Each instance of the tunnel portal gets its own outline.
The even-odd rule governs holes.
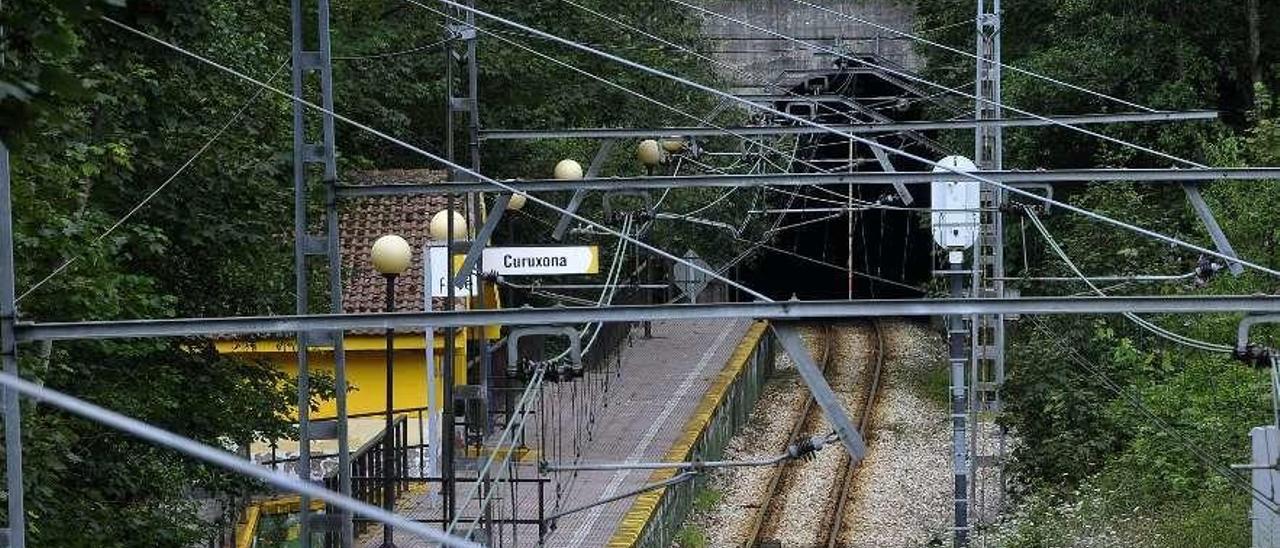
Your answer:
[[[929,188],[927,184],[907,185],[914,202],[906,207],[890,185],[833,185],[798,187],[768,194],[769,209],[786,212],[768,219],[777,223],[767,251],[763,252],[745,277],[748,284],[775,299],[920,298],[932,275],[934,247],[929,229]],[[791,88],[796,95],[779,95],[772,107],[826,124],[869,123],[925,119],[926,111],[941,109],[963,116],[961,110],[882,70],[848,63],[833,69],[796,75],[797,82]],[[897,171],[928,171],[929,166],[897,155],[878,158],[871,147],[830,133],[801,136],[791,170],[795,173],[865,171],[886,171],[885,160]],[[934,160],[953,153],[920,131],[871,135],[880,143]],[[884,60],[868,56],[866,60],[883,67]],[[777,124],[795,123],[782,118]]]

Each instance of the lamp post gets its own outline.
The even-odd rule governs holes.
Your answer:
[[[392,472],[395,468],[394,436],[393,432],[394,412],[394,329],[386,329],[386,365],[385,369],[386,389],[386,409],[383,439],[382,483],[383,489],[383,507],[390,512],[394,512],[395,492],[396,479]],[[371,249],[371,257],[374,268],[386,279],[386,294],[385,311],[393,312],[395,308],[395,282],[398,276],[406,271],[410,264],[412,255],[411,246],[399,235],[385,235],[376,240]],[[394,548],[393,529],[389,524],[383,524],[383,548]]]
[[[442,419],[443,432],[440,450],[442,483],[443,516],[445,523],[453,521],[456,502],[456,482],[454,466],[454,442],[456,430],[454,408],[454,380],[456,327],[445,328],[444,355],[442,377]],[[448,208],[433,215],[429,225],[429,232],[433,240],[445,243],[446,255],[444,274],[446,299],[445,311],[454,310],[457,287],[452,283],[455,267],[453,260],[453,247],[456,242],[465,240],[468,230],[465,218],[454,210],[454,198],[451,194],[448,199]]]

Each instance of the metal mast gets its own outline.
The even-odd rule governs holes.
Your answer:
[[[445,135],[445,158],[451,162],[455,161],[455,116],[460,114],[466,117],[467,124],[469,168],[477,172],[480,168],[479,143],[478,73],[475,16],[473,11],[451,8],[446,10],[452,21],[446,24],[445,63],[446,120]],[[456,329],[445,329],[445,348],[443,374],[443,429],[441,453],[442,492],[444,500],[444,516],[446,523],[453,519],[457,501],[455,470],[454,466],[455,406],[454,374]],[[467,193],[464,200],[471,217],[470,226],[474,228],[484,223],[483,193]],[[489,355],[483,329],[479,329],[479,343],[477,347],[481,354],[480,372],[483,398],[488,402],[488,385]],[[447,256],[446,279],[453,279],[452,257],[454,252],[454,217],[450,213],[448,220]],[[449,282],[447,289],[446,311],[454,310],[457,285]],[[450,180],[474,181],[468,174],[450,170]],[[465,66],[464,80],[460,87],[455,80],[459,64]],[[455,194],[449,194],[447,207],[449,211],[455,211],[457,200]],[[484,292],[482,287],[476,302],[483,303]],[[467,0],[465,6],[474,7],[474,0]],[[484,270],[477,258],[476,269]],[[464,92],[458,96],[459,86]],[[487,430],[487,404],[485,421]]]
[[[13,234],[9,153],[4,143],[0,141],[0,360],[4,374],[18,377],[17,348],[14,328],[17,317],[15,291],[14,239]],[[20,548],[25,546],[25,522],[20,396],[18,392],[5,388],[3,392],[3,412],[8,510],[7,544],[11,547]]]
[[[970,476],[969,497],[976,507],[973,512],[974,521],[979,522],[985,518],[985,492],[980,477],[990,478],[993,467],[1001,487],[995,496],[999,498],[1003,492],[1004,434],[994,422],[994,417],[1002,408],[1000,390],[1004,380],[1005,350],[1005,317],[1001,313],[973,316],[973,337],[970,391],[970,452],[974,473]],[[977,0],[977,23],[976,104],[975,163],[982,170],[1003,170],[1003,127],[996,124],[983,124],[983,120],[998,120],[1003,117],[1001,83],[1001,0]],[[984,184],[980,191],[980,229],[974,256],[973,288],[975,298],[1004,298],[1004,229],[1002,207],[1006,201],[1006,191]],[[990,436],[996,437],[993,449]]]
[[[310,314],[309,256],[325,256],[327,266],[330,312],[342,313],[341,261],[338,234],[336,157],[334,119],[331,114],[317,113],[295,100],[293,106],[293,157],[295,254],[294,252],[296,309],[299,314]],[[346,400],[347,388],[343,333],[336,331],[301,331],[297,333],[299,447],[298,469],[301,480],[311,481],[310,442],[315,436],[310,423],[309,364],[308,346],[315,344],[331,344],[334,349],[337,420],[331,435],[337,438],[338,456],[339,492],[350,495],[351,489]],[[291,0],[292,33],[292,92],[295,97],[306,98],[318,88],[321,104],[329,113],[334,108],[329,27],[329,0],[315,0],[315,4],[304,4],[304,0]],[[342,547],[353,546],[353,526],[350,512],[339,509],[337,523],[325,516],[312,516],[309,497],[304,494],[301,498],[300,512],[301,546],[307,548],[311,545],[313,524],[323,530],[340,529]],[[320,234],[311,234],[307,213],[309,185],[316,175],[310,166],[320,164],[320,180],[324,189],[325,220]],[[309,128],[320,135],[320,143],[310,141]],[[315,49],[308,49],[309,43],[315,43]]]

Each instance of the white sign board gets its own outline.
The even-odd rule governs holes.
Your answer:
[[[599,263],[598,248],[594,246],[515,246],[511,247],[495,247],[485,248],[483,252],[483,269],[487,272],[495,272],[500,275],[509,276],[557,275],[572,274],[595,274],[599,272]]]
[[[454,254],[454,264],[452,269],[446,270],[447,254],[445,246],[434,246],[429,248],[429,252],[427,256],[429,263],[424,271],[430,271],[430,285],[432,297],[448,298],[448,287],[451,277],[448,272],[456,272],[463,259],[462,255]],[[476,279],[473,275],[468,281],[467,287],[455,289],[455,297],[478,296],[478,284]]]
[[[979,226],[980,184],[977,180],[968,179],[940,167],[934,167],[935,176],[931,184],[931,216],[933,237],[936,243],[943,248],[969,248],[976,242]],[[976,165],[970,160],[962,156],[949,156],[939,161],[939,164],[965,172],[976,171]]]

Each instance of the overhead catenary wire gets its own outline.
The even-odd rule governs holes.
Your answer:
[[[1062,336],[1050,329],[1038,316],[1029,316],[1036,329],[1070,360],[1092,374],[1110,391],[1118,396],[1143,415],[1161,432],[1180,445],[1202,463],[1205,467],[1218,474],[1230,483],[1247,492],[1255,500],[1274,513],[1280,513],[1280,501],[1254,487],[1251,482],[1229,467],[1218,462],[1185,436],[1175,431],[1169,423],[1153,411],[1139,396],[1119,385],[1102,370],[1062,340]]]
[[[580,4],[572,0],[559,0],[565,3],[632,32],[644,36],[661,44],[674,48],[678,51],[692,55],[699,59],[742,75],[752,76],[745,68],[731,65],[715,58],[669,40],[631,24],[622,21],[619,17],[610,15]],[[772,82],[767,82],[764,86],[778,90],[788,97],[794,97],[801,100],[812,99]],[[852,120],[851,113],[843,112],[826,105],[819,105],[820,107],[828,109],[828,113],[844,116]]]
[[[1200,340],[1178,334],[1163,328],[1130,312],[1124,312],[1123,316],[1145,329],[1161,337],[1179,344],[1210,352],[1229,353],[1233,352],[1234,347]],[[1032,208],[1024,207],[1027,218],[1031,223],[1041,234],[1059,259],[1067,265],[1073,273],[1091,289],[1098,296],[1104,297],[1108,295],[1082,272],[1072,259],[1067,255],[1061,246],[1049,231]]]
[[[928,39],[909,32],[897,29],[804,0],[790,0],[791,2],[802,5],[863,24],[937,48],[973,59],[981,63],[993,65],[1077,91],[1130,107],[1149,112],[1155,112],[1155,109],[1136,103],[1026,69],[1012,65],[983,58],[973,53]],[[976,22],[975,18],[966,21],[926,30],[921,32],[931,32],[969,23]]]
[[[443,39],[427,44],[403,50],[371,54],[362,55],[342,56],[338,55],[332,56],[332,60],[349,61],[379,60],[384,59],[398,57],[432,49],[456,38],[455,36],[449,36]]]
[[[950,87],[919,76],[873,63],[806,40],[796,38],[711,10],[680,0],[670,0],[676,4],[692,9],[704,14],[730,21],[751,29],[769,34],[846,60],[896,76],[943,90],[948,90],[954,94],[989,105],[998,107],[1060,127],[1142,152],[1197,168],[1207,169],[1209,166],[1141,145],[1047,117],[971,93]],[[447,2],[451,0],[437,0]]]
[[[942,164],[903,150],[894,148],[860,136],[768,107],[756,104],[710,86],[605,52],[451,0],[434,0],[441,3],[470,12],[487,19],[552,40],[578,50],[583,51],[656,76],[681,83],[689,87],[733,101],[812,127],[845,137],[871,147],[931,166],[964,178],[987,184],[1000,189],[1085,216],[1097,221],[1105,223],[1177,246],[1239,264],[1280,278],[1280,270],[1276,270],[1243,258],[1235,257],[1148,229],[1109,217],[1099,213],[1059,201],[997,181],[987,177]],[[1052,120],[1054,124],[1082,131],[1088,131]],[[701,9],[678,0],[672,0],[679,4]],[[498,184],[505,189],[512,190],[509,186]],[[1115,139],[1098,134],[1109,141]]]
[[[782,155],[782,151],[760,139],[739,133],[727,127],[673,106],[650,96],[559,59],[528,46],[504,37],[490,29],[474,26],[476,31],[493,37],[505,43],[557,65],[570,70],[659,107],[740,140],[745,144],[751,144]],[[467,24],[464,20],[437,10],[415,0],[404,0],[408,3],[461,24]],[[797,161],[809,168],[821,171],[821,168],[804,160],[798,160],[792,153],[792,162]],[[779,170],[787,171],[762,155],[761,160],[769,163]]]
[[[565,209],[539,197],[518,190],[506,184],[472,169],[450,161],[443,157],[330,109],[272,86],[230,67],[109,17],[101,16],[102,20],[137,36],[153,42],[271,92],[328,115],[344,123],[419,155],[506,191],[524,196],[528,200],[618,237],[629,239],[631,244],[711,276],[756,298],[767,302],[772,300],[751,288],[657,247],[623,235],[607,226]]]

